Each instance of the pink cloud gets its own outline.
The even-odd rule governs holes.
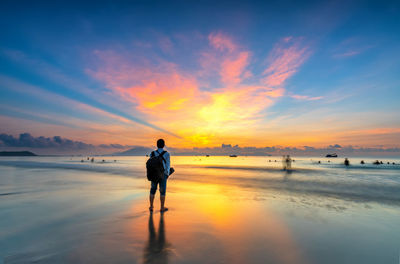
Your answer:
[[[217,33],[211,33],[208,38],[211,46],[220,51],[227,51],[231,52],[235,51],[237,47],[236,46],[233,42],[232,39],[225,35],[219,32]]]
[[[264,75],[263,82],[266,85],[270,87],[282,86],[287,79],[297,72],[299,68],[305,61],[309,55],[308,49],[306,47],[302,47],[300,40],[291,37],[287,37],[281,42],[276,45],[270,54],[268,60],[269,64],[268,68],[264,70],[263,75]]]
[[[200,62],[204,70],[203,70],[202,74],[206,76],[214,76],[219,77],[223,85],[236,86],[242,82],[242,80],[252,76],[252,72],[246,71],[246,67],[249,65],[250,55],[251,53],[241,48],[234,42],[232,38],[224,34],[218,32],[209,34],[208,38],[209,44],[212,49],[203,52],[201,58]]]
[[[248,64],[249,54],[249,52],[241,52],[234,58],[228,58],[224,60],[221,66],[221,70],[220,72],[221,78],[223,83],[233,85],[235,85],[241,82],[242,80],[243,71]]]

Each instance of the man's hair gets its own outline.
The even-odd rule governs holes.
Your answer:
[[[165,144],[165,141],[162,139],[158,139],[157,142],[157,147],[160,148],[164,148]]]

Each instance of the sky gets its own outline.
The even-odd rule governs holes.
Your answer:
[[[50,1],[3,1],[0,13],[0,149],[34,147],[44,150],[99,148],[105,151],[115,151],[136,146],[154,146],[157,138],[165,138],[168,147],[181,149],[222,147],[225,143],[233,146],[263,148],[267,147],[304,149],[308,147],[325,149],[328,145],[365,149],[391,149],[400,147],[400,5],[398,1],[241,1],[119,1],[77,2]]]

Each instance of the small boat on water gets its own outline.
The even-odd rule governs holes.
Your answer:
[[[339,156],[335,153],[331,153],[333,154],[327,154],[326,157],[337,157]]]
[[[237,157],[237,155],[229,155],[229,157]]]

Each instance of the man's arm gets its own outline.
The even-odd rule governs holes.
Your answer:
[[[167,152],[165,156],[166,164],[166,168],[167,174],[169,177],[170,167],[170,154]]]

